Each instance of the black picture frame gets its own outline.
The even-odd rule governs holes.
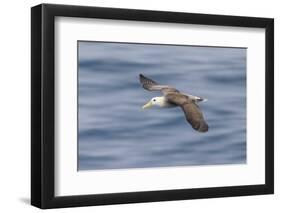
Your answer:
[[[200,14],[172,12],[107,8],[97,7],[75,6],[46,4],[42,4],[31,8],[31,204],[42,209],[51,208],[84,206],[129,203],[161,201],[206,198],[268,194],[274,193],[274,83],[274,20],[270,18],[264,18],[233,16]],[[264,28],[266,33],[265,64],[266,105],[265,152],[265,184],[257,185],[235,186],[231,186],[207,188],[184,189],[138,192],[103,194],[63,196],[57,197],[54,194],[55,185],[54,154],[55,115],[54,54],[55,47],[54,40],[54,19],[59,16],[70,17],[93,18],[137,21],[171,23],[210,25],[260,28]]]

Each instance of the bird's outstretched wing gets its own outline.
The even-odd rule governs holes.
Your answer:
[[[194,129],[200,132],[207,132],[209,127],[208,126],[208,125],[204,119],[203,114],[200,109],[198,105],[194,102],[194,100],[189,99],[188,96],[184,95],[180,93],[170,93],[164,96],[166,97],[168,101],[181,107],[185,114],[186,120],[190,123],[193,128]]]
[[[172,87],[168,85],[161,85],[151,79],[148,78],[141,74],[139,75],[140,81],[141,85],[142,83],[143,88],[149,91],[159,91],[163,93],[164,95],[172,92],[177,93],[179,93],[179,91],[173,87]]]

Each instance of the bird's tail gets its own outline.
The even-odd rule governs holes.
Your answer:
[[[209,99],[207,99],[200,97],[188,94],[187,94],[189,98],[193,99],[194,101],[198,103],[199,102],[204,102],[208,100]]]
[[[209,100],[204,98],[200,98],[195,100],[197,100],[197,102],[205,102]]]

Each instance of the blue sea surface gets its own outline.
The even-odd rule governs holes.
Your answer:
[[[161,45],[78,41],[78,48],[78,132],[78,170],[123,169],[136,168],[180,166],[191,166],[226,164],[246,164],[246,60],[247,48],[231,48],[192,46]],[[144,90],[138,81],[140,73],[162,84],[172,85],[182,92],[206,98],[209,100],[199,105],[209,126],[209,131],[205,133],[196,132],[185,119],[184,114],[180,107],[164,109],[155,107],[144,111],[141,107],[153,97],[162,95],[161,93]]]

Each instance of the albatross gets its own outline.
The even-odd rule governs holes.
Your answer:
[[[141,108],[145,109],[149,108],[153,106],[158,106],[162,108],[181,107],[185,115],[186,119],[190,124],[193,128],[199,132],[208,132],[208,125],[204,119],[203,114],[200,109],[198,105],[199,101],[200,102],[208,100],[203,98],[192,95],[182,93],[174,87],[167,85],[161,85],[157,83],[153,80],[148,78],[141,74],[140,73],[139,78],[143,88],[149,91],[157,91],[162,92],[163,96],[159,97],[154,97]]]

